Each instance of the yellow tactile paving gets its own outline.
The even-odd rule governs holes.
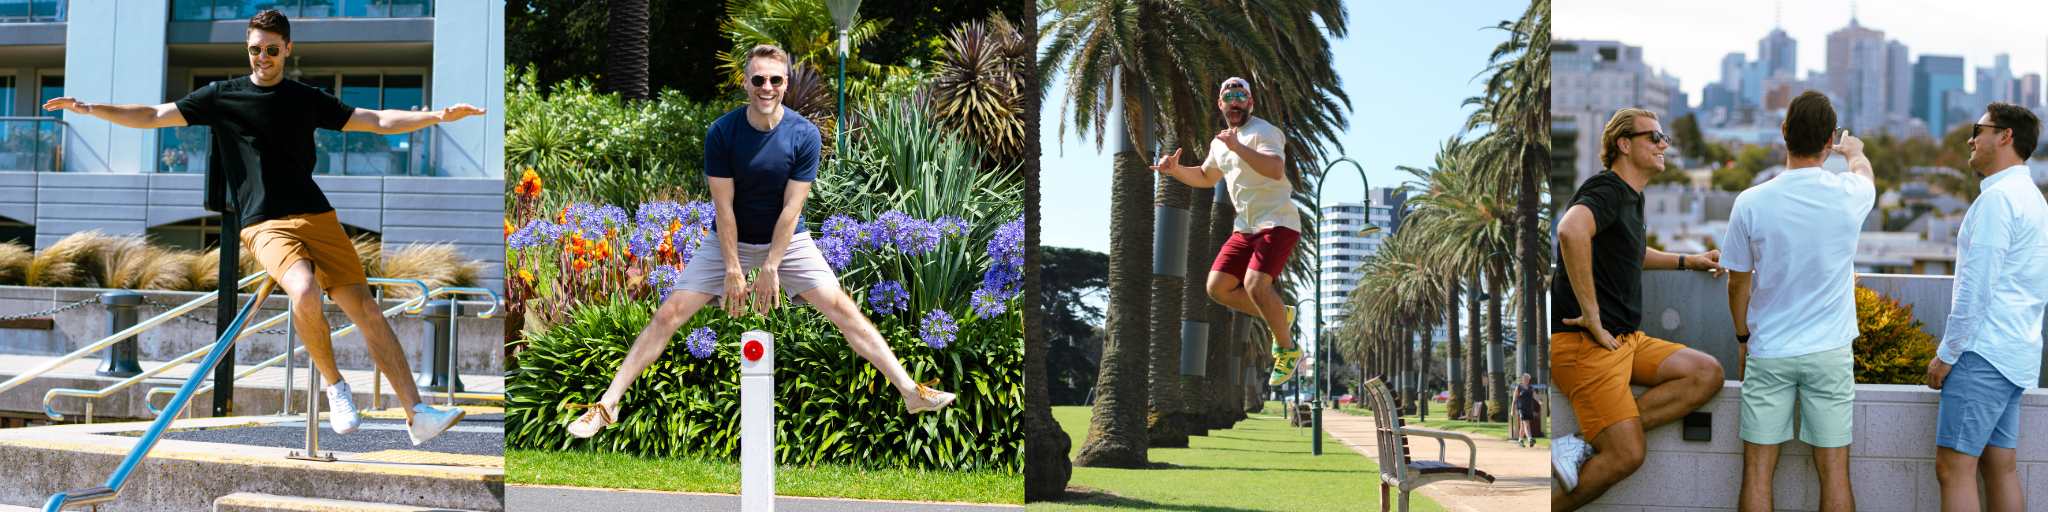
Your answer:
[[[453,466],[492,467],[503,467],[503,457],[496,456],[444,453],[410,450],[384,450],[380,451],[358,454],[346,458],[353,461],[401,463],[407,464]]]
[[[403,410],[395,407],[386,409],[362,411],[361,416],[366,418],[390,420],[404,419]],[[467,415],[503,414],[503,407],[491,406],[457,405]]]

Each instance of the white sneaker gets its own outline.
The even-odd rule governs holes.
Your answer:
[[[949,405],[956,400],[957,394],[940,391],[927,386],[937,383],[935,381],[918,385],[916,395],[905,397],[905,405],[908,413],[913,414],[936,411]]]
[[[1563,485],[1566,492],[1572,491],[1578,483],[1579,470],[1591,453],[1591,446],[1574,434],[1553,439],[1551,450],[1553,470]]]
[[[332,430],[338,434],[348,434],[356,431],[360,423],[359,412],[354,403],[352,391],[346,381],[341,381],[325,388],[330,413],[329,422]]]
[[[414,413],[412,418],[408,420],[408,431],[411,442],[415,447],[437,437],[462,419],[466,414],[461,408],[435,408],[423,403],[417,403],[412,409]]]

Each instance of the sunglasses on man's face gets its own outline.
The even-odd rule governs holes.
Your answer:
[[[261,47],[255,46],[251,46],[247,48],[249,56],[256,56],[259,54],[264,54],[271,57],[276,57],[280,55],[282,46],[278,45],[271,45]]]
[[[1243,103],[1249,99],[1248,93],[1241,91],[1231,91],[1223,94],[1221,99],[1226,103]]]
[[[1659,131],[1650,131],[1646,132],[1628,132],[1624,134],[1623,138],[1631,138],[1646,135],[1650,137],[1650,142],[1654,144],[1660,144],[1665,143],[1671,140],[1667,135]]]
[[[1971,137],[1974,138],[1980,136],[1983,128],[2000,129],[2004,129],[2005,127],[1996,125],[1979,123],[1974,123]]]
[[[752,85],[757,88],[761,88],[768,84],[778,87],[784,85],[785,77],[780,75],[753,75],[750,80]]]

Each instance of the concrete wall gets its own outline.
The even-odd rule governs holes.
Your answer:
[[[1855,436],[1851,449],[1851,476],[1858,509],[1871,512],[1939,510],[1939,487],[1934,471],[1935,416],[1939,393],[1923,386],[1858,384],[1854,418]],[[1638,472],[1608,491],[1597,503],[1583,511],[1707,511],[1734,510],[1741,482],[1743,444],[1738,436],[1740,381],[1728,381],[1718,396],[1698,411],[1711,415],[1711,441],[1684,441],[1679,427],[1671,424],[1647,433],[1647,460]],[[2020,477],[2028,493],[2027,511],[2048,512],[2048,434],[2041,430],[2048,422],[2048,390],[2037,389],[2026,392],[2022,404],[2022,435],[2018,452]],[[1818,506],[1818,490],[1811,460],[1811,448],[1795,440],[1784,444],[1773,483],[1776,507],[1783,510],[1815,510]],[[1577,419],[1562,394],[1551,393],[1553,435],[1577,433]]]
[[[501,0],[436,0],[434,8],[434,57],[430,97],[438,108],[467,102],[486,109],[484,116],[440,126],[432,142],[436,167],[444,176],[504,178],[504,93],[505,89],[504,30],[505,1]]]
[[[1934,472],[1934,432],[1939,393],[1920,385],[1858,384],[1850,466],[1859,510],[1881,511],[1938,510],[1939,487]],[[1710,438],[1706,441],[1685,441],[1679,425],[1669,425],[1647,432],[1648,455],[1641,469],[1586,510],[1734,510],[1741,479],[1742,443],[1739,437],[1740,381],[1727,381],[1718,396],[1697,411],[1708,415]],[[1644,273],[1643,330],[1653,336],[1680,342],[1731,365],[1737,353],[1730,316],[1727,309],[1725,281],[1699,272],[1658,271]],[[2048,388],[2027,390],[2022,402],[2020,474],[2029,493],[2027,511],[2048,512],[2048,433]],[[1938,340],[1944,330],[1953,280],[1950,276],[1858,275],[1858,284],[1910,305],[1926,331]],[[1818,506],[1818,491],[1811,461],[1811,448],[1794,439],[1782,450],[1773,487],[1779,509],[1812,510]],[[1567,399],[1554,391],[1549,397],[1554,436],[1578,433],[1577,419]]]
[[[1714,356],[1725,364],[1734,361],[1738,352],[1726,297],[1726,281],[1702,272],[1668,271],[1644,272],[1641,330],[1652,336],[1681,343]],[[1944,333],[1951,302],[1952,276],[1897,275],[1893,274],[1858,274],[1858,284],[1911,307],[1915,318],[1923,322],[1923,329],[1938,341]],[[2038,387],[2048,387],[2048,373],[2044,373]],[[2044,322],[2044,339],[2048,339],[2048,322]],[[2043,361],[2048,364],[2048,351],[2044,351]]]
[[[502,290],[504,270],[504,241],[499,220],[503,215],[504,182],[497,178],[442,178],[353,176],[316,176],[316,180],[345,224],[381,233],[391,248],[410,243],[451,243],[466,257],[483,262],[479,286]],[[204,176],[192,174],[105,174],[0,172],[0,216],[22,220],[37,227],[36,246],[40,250],[73,233],[96,229],[108,234],[144,234],[148,228],[215,215],[200,208]]]

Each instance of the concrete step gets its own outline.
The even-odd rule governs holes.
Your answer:
[[[328,499],[295,497],[246,492],[241,492],[220,497],[214,501],[213,512],[443,512],[466,512],[452,509]]]
[[[100,511],[204,510],[218,506],[217,499],[242,493],[265,493],[299,500],[331,500],[329,508],[294,508],[310,501],[301,501],[279,508],[238,508],[222,510],[365,510],[354,506],[333,508],[334,503],[362,503],[409,507],[370,510],[502,510],[505,481],[502,454],[460,453],[484,440],[502,446],[501,424],[466,422],[427,445],[394,451],[392,444],[406,445],[403,430],[369,428],[347,436],[329,436],[322,449],[332,449],[336,462],[320,462],[287,458],[297,449],[269,445],[214,442],[215,437],[243,443],[260,443],[259,438],[278,437],[255,430],[280,429],[296,435],[289,427],[304,418],[234,417],[180,420],[132,475],[118,499],[100,507]],[[61,425],[0,430],[0,460],[7,461],[8,471],[0,472],[0,504],[37,507],[55,492],[101,485],[134,445],[145,423]],[[273,506],[284,502],[234,500],[235,506]],[[217,435],[247,428],[251,433]],[[422,450],[456,450],[447,453]]]

